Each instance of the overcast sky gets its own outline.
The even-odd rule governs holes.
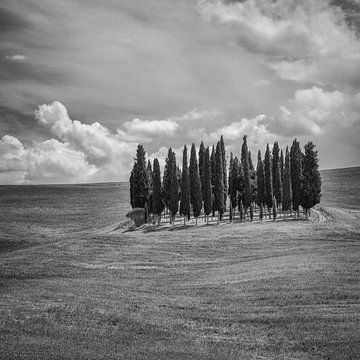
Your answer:
[[[2,0],[0,6],[0,183],[47,183],[113,181],[127,180],[138,142],[142,142],[150,158],[157,156],[163,161],[170,145],[179,153],[184,144],[199,143],[201,139],[208,145],[213,145],[222,133],[228,150],[239,155],[243,135],[248,134],[248,142],[256,165],[256,151],[277,140],[283,148],[296,136],[303,145],[311,139],[318,147],[321,169],[360,165],[360,0],[241,0],[171,0],[86,0]]]

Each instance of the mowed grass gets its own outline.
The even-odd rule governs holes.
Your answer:
[[[332,220],[322,223],[292,221],[257,223],[244,223],[152,229],[125,233],[111,230],[78,239],[68,239],[21,249],[0,254],[1,264],[0,313],[0,354],[2,359],[264,359],[360,359],[360,249],[359,212],[347,212],[343,210],[331,210]]]

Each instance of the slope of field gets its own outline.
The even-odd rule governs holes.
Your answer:
[[[266,359],[360,359],[360,250],[359,211],[328,209],[332,220],[322,223],[301,221],[210,225],[197,228],[193,226],[155,229],[123,233],[119,231],[96,232],[75,238],[70,236],[57,241],[1,253],[0,272],[1,276],[0,309],[0,355],[4,359]]]

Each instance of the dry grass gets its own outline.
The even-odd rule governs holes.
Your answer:
[[[359,212],[332,209],[327,211],[333,218],[330,222],[316,223],[301,221],[289,222],[241,223],[204,226],[197,228],[192,226],[156,229],[126,233],[121,230],[95,234],[78,239],[69,239],[1,253],[0,324],[0,358],[33,359],[296,359],[360,359],[360,249]]]

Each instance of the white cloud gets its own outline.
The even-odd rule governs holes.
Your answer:
[[[135,118],[131,121],[124,122],[124,126],[126,129],[128,135],[133,136],[140,136],[143,138],[149,137],[151,138],[165,136],[173,136],[179,127],[176,121],[171,119],[161,120],[143,120]]]
[[[345,85],[349,83],[358,84],[360,80],[360,42],[355,33],[346,23],[344,13],[339,7],[331,6],[329,0],[320,0],[316,1],[308,0],[299,1],[295,0],[276,0],[270,2],[266,0],[250,0],[239,2],[226,3],[222,1],[214,1],[202,0],[199,4],[199,10],[206,21],[214,21],[232,27],[236,30],[239,44],[250,51],[263,54],[268,57],[268,65],[283,79],[305,82],[310,81],[315,83]]]
[[[217,117],[222,114],[220,111],[214,110],[204,110],[194,109],[189,112],[183,115],[184,116],[174,117],[173,119],[180,122],[185,121],[190,121],[194,122],[201,121],[211,121],[215,119]]]
[[[13,61],[22,61],[27,59],[27,57],[23,55],[21,55],[17,54],[19,55],[6,56],[6,59]]]

